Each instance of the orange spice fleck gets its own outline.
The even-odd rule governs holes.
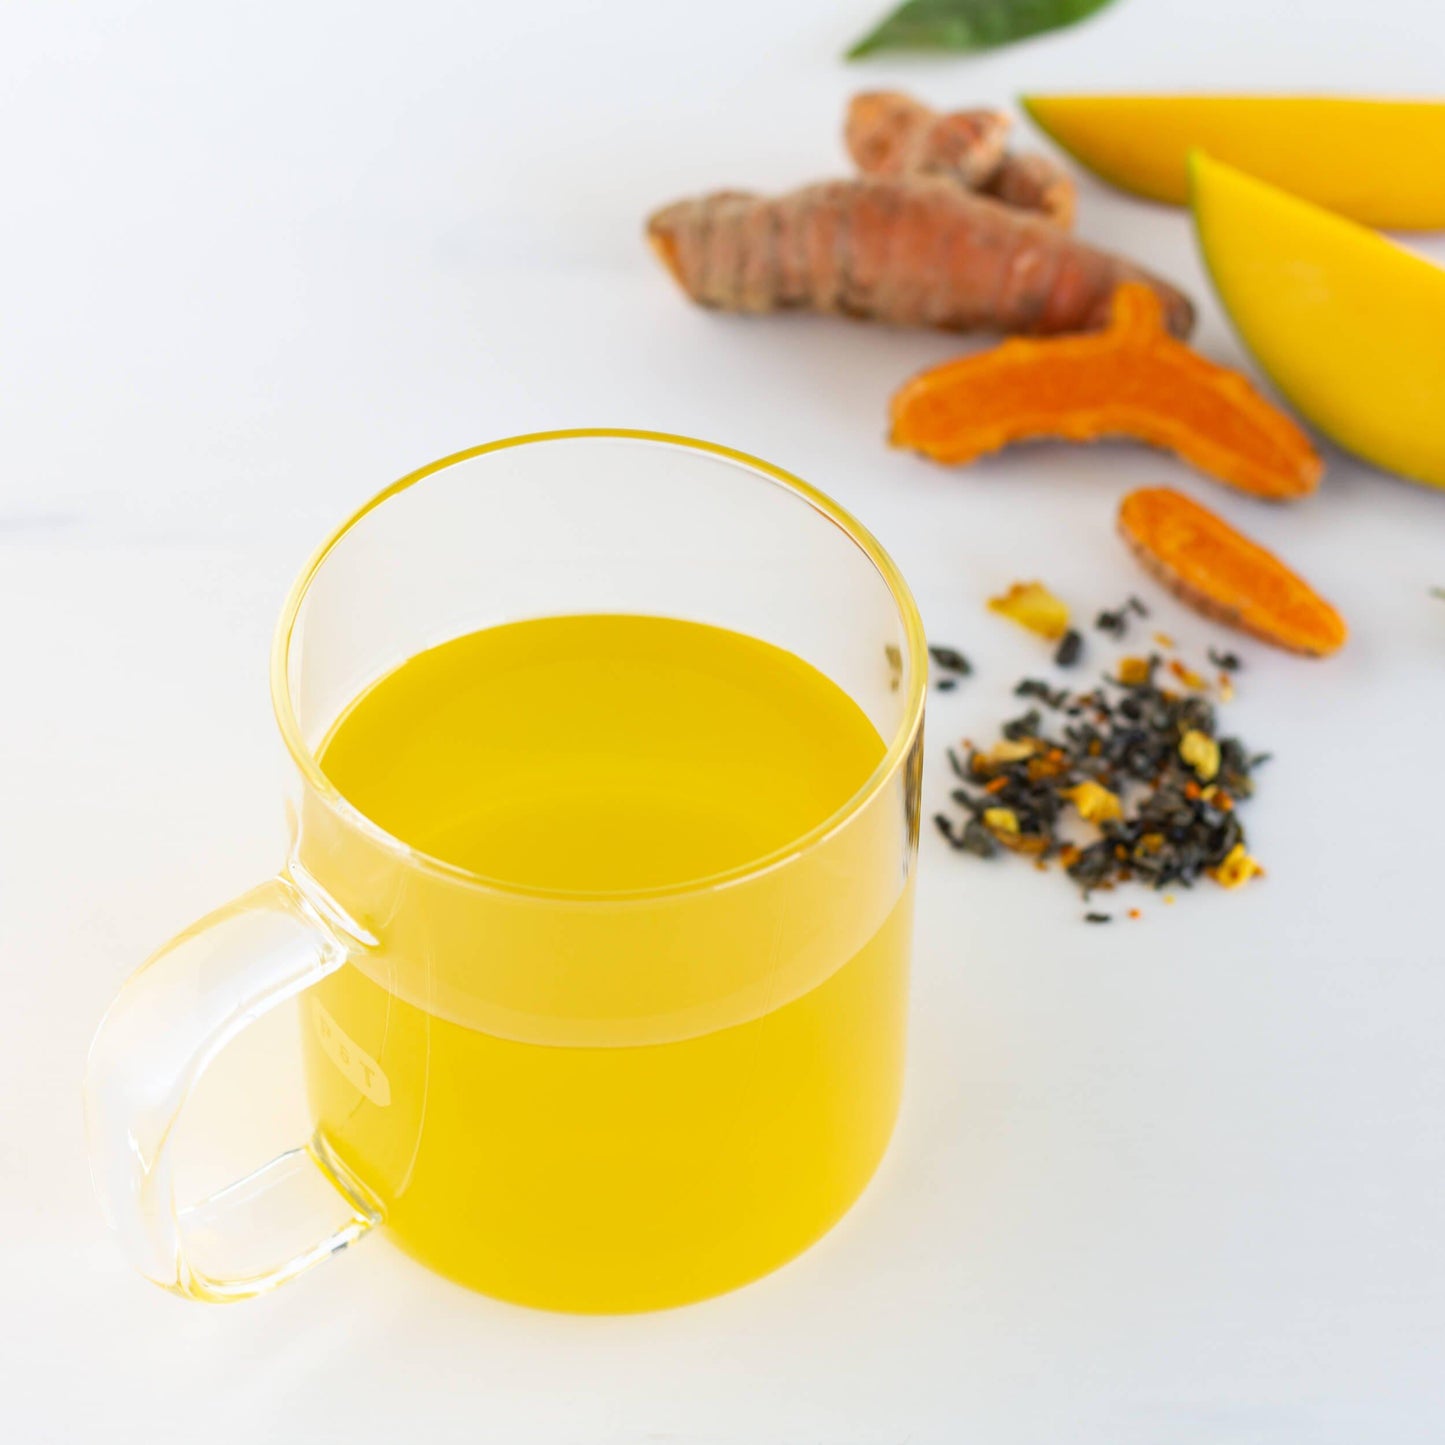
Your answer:
[[[1053,750],[1043,757],[1031,759],[1027,765],[1027,776],[1031,782],[1038,782],[1058,776],[1067,769],[1068,763],[1063,754],[1057,750]]]
[[[1169,671],[1186,686],[1194,690],[1205,690],[1208,685],[1206,679],[1185,665],[1179,659],[1173,659],[1168,663]]]

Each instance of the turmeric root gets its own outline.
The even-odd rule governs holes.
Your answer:
[[[1015,208],[1040,212],[1062,229],[1069,229],[1074,221],[1076,193],[1073,181],[1062,168],[1046,156],[1036,153],[1007,154],[990,178],[980,187],[981,191]]]
[[[1002,112],[987,110],[941,113],[899,92],[864,92],[852,98],[845,120],[845,143],[854,162],[865,175],[894,176],[937,174],[994,197],[1012,207],[1039,212],[1066,229],[1072,224],[1075,198],[1074,184],[1062,167],[1040,154],[1009,155],[1004,151],[1011,121]]]
[[[1203,471],[1240,490],[1275,501],[1306,496],[1317,486],[1323,465],[1306,435],[1294,422],[1255,391],[1245,377],[1209,361],[1165,333],[1159,296],[1147,286],[1129,283],[1118,288],[1109,329],[1094,336],[1013,342],[925,371],[898,391],[892,405],[892,441],[944,462],[966,462],[1018,440],[1046,438],[1086,441],[1119,434],[1168,449]]]
[[[1293,652],[1322,657],[1338,650],[1347,639],[1347,627],[1335,609],[1278,559],[1185,495],[1166,487],[1138,490],[1125,497],[1118,516],[1120,532],[1142,565],[1174,595],[1205,616]]]
[[[726,191],[673,204],[650,217],[646,232],[657,254],[689,296],[705,306],[760,313],[795,307],[911,325],[1043,334],[1091,329],[1107,324],[1113,292],[1123,281],[1136,280],[1154,294],[1172,332],[1188,334],[1194,311],[1185,295],[1122,258],[1092,248],[1038,216],[1013,210],[941,178],[912,176],[817,183],[774,199]]]
[[[852,159],[864,174],[893,178],[913,174],[941,174],[971,190],[980,188],[996,172],[1004,157],[1010,119],[1002,112],[983,109],[941,114],[901,93],[877,91],[857,94],[851,101],[845,119],[845,143]]]

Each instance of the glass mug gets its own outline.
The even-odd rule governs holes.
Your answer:
[[[278,624],[271,668],[272,704],[297,775],[288,860],[279,875],[183,932],[129,979],[102,1022],[89,1057],[85,1096],[93,1179],[114,1230],[141,1273],[185,1297],[226,1302],[265,1292],[380,1226],[405,1250],[436,1271],[496,1297],[568,1311],[613,1312],[670,1306],[722,1292],[774,1269],[814,1242],[848,1209],[873,1173],[892,1132],[901,1089],[927,659],[920,617],[899,571],[870,535],[829,499],[775,466],[713,444],[639,431],[588,430],[517,437],[460,453],[406,476],[363,507],[322,545],[293,588]],[[588,616],[686,619],[783,648],[837,686],[876,730],[877,764],[845,802],[786,845],[730,871],[655,887],[585,891],[509,884],[446,861],[383,829],[335,786],[319,759],[336,726],[366,689],[437,644],[524,619]],[[312,1137],[231,1186],[183,1208],[175,1198],[172,1127],[205,1067],[252,1019],[298,996]]]

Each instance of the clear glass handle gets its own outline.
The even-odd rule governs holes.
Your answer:
[[[200,1075],[225,1045],[255,1019],[337,969],[357,943],[323,917],[288,877],[275,878],[198,922],[159,951],[131,977],[104,1017],[90,1050],[85,1081],[85,1107],[92,1177],[106,1214],[136,1268],[159,1285],[187,1297],[215,1301],[246,1299],[280,1284],[359,1238],[380,1219],[377,1207],[315,1140],[298,1145],[220,1192],[182,1210],[174,1197],[173,1126]]]

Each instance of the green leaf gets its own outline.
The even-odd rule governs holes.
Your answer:
[[[847,59],[856,59],[884,50],[979,52],[1082,21],[1109,4],[1113,0],[907,0],[845,54]]]

